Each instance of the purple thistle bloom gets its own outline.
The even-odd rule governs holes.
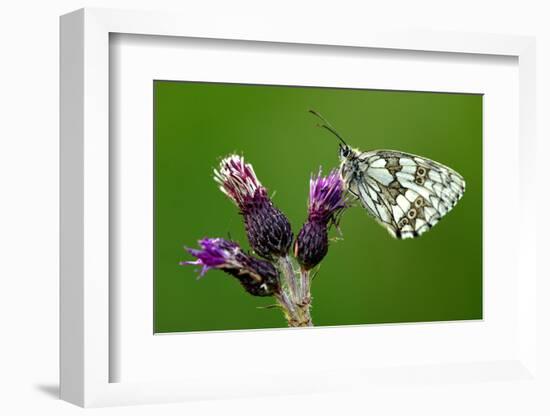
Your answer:
[[[214,170],[214,175],[215,179],[220,185],[220,190],[236,203],[241,210],[246,206],[247,201],[255,197],[256,193],[267,197],[267,192],[255,175],[252,165],[245,163],[243,158],[237,155],[232,155],[225,158],[221,161],[219,170]]]
[[[344,184],[338,172],[339,171],[332,170],[327,177],[322,177],[320,170],[317,176],[310,179],[310,186],[308,210],[308,218],[299,233],[294,246],[294,252],[301,266],[305,270],[309,270],[321,262],[328,252],[328,229],[332,223],[336,222],[337,215],[346,208],[344,188]]]
[[[346,207],[344,196],[344,184],[337,170],[332,170],[327,177],[321,177],[321,169],[316,178],[310,178],[309,204],[308,207],[308,220],[313,221],[321,221],[327,223],[332,219],[334,222],[335,217],[340,211]]]
[[[252,165],[245,163],[243,158],[237,155],[231,155],[221,161],[219,170],[214,171],[215,180],[220,184],[220,188],[239,208],[240,212],[243,216],[248,239],[253,250],[260,256],[267,259],[287,256],[292,243],[293,235],[289,221],[282,212],[275,207],[269,198],[266,189],[257,178],[253,169]]]
[[[194,261],[188,261],[179,263],[182,265],[198,265],[202,266],[201,272],[199,278],[203,276],[209,269],[226,267],[231,266],[235,259],[235,254],[239,252],[240,248],[237,243],[219,238],[206,238],[198,241],[203,250],[200,250],[188,248],[185,249],[198,260]]]
[[[243,252],[237,243],[220,238],[206,238],[199,241],[201,249],[195,249],[187,248],[187,251],[198,260],[181,262],[180,265],[196,265],[203,266],[199,278],[203,276],[209,269],[219,269],[237,278],[240,282],[247,292],[255,296],[269,296],[280,292],[280,286],[278,277],[278,273],[274,266],[269,262],[255,258]]]

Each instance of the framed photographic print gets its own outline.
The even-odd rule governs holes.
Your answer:
[[[154,84],[155,148],[154,196],[155,270],[155,333],[303,326],[336,325],[482,319],[482,94],[470,94],[169,81],[156,80]],[[329,122],[307,112],[311,105],[349,125],[338,129],[346,139],[315,128],[318,121],[329,129]],[[418,238],[437,224],[462,198],[466,181],[469,195],[443,226],[426,238]],[[178,259],[198,259],[182,263],[202,267],[203,275],[211,268],[224,271],[231,279],[213,271],[197,283],[195,267],[183,270]],[[436,162],[413,155],[428,155],[459,169],[461,174]],[[193,247],[199,239],[203,247],[182,252],[183,243]],[[375,149],[406,149],[409,153]],[[352,150],[351,143],[365,151]],[[260,312],[254,309],[277,306]]]
[[[534,147],[534,39],[525,37],[466,34],[382,33],[368,30],[360,36],[312,28],[306,37],[299,28],[280,29],[252,24],[236,35],[224,24],[206,27],[186,17],[157,13],[86,9],[61,17],[61,206],[61,397],[83,407],[353,389],[377,389],[389,383],[396,390],[412,382],[467,382],[532,380],[535,369],[536,326],[534,217],[524,215],[535,179],[526,173],[529,163],[523,152]],[[502,181],[501,160],[506,160],[507,181]]]

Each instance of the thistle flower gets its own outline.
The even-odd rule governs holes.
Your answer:
[[[206,238],[198,241],[202,249],[185,249],[198,260],[181,262],[180,265],[196,265],[203,266],[199,278],[203,276],[209,269],[220,269],[238,279],[246,291],[255,296],[270,296],[280,292],[278,273],[274,266],[269,262],[255,258],[243,252],[237,243],[220,238]]]
[[[310,186],[308,210],[308,218],[299,233],[295,243],[294,250],[295,255],[300,263],[302,269],[309,270],[317,265],[326,255],[328,251],[328,229],[330,225],[336,222],[337,215],[346,207],[344,196],[344,184],[337,170],[331,171],[327,177],[321,177],[321,169],[317,176],[310,179]]]
[[[344,184],[337,170],[332,170],[326,178],[321,176],[322,173],[320,169],[317,178],[310,178],[310,186],[308,210],[308,220],[319,221],[325,222],[334,221],[337,214],[346,207],[344,196]]]
[[[220,190],[226,194],[238,207],[244,218],[245,227],[248,239],[253,250],[261,257],[271,260],[281,257],[285,257],[288,253],[293,239],[290,223],[283,213],[275,207],[267,195],[267,191],[256,177],[252,165],[245,163],[243,158],[237,155],[231,155],[221,161],[219,169],[214,171],[214,177],[220,186]]]

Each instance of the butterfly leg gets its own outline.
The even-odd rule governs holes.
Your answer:
[[[348,189],[348,192],[351,194],[358,200],[360,199],[359,195],[355,192],[350,189]]]

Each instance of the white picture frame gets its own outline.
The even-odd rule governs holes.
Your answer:
[[[520,144],[518,184],[518,209],[524,213],[534,197],[535,177],[526,171],[529,165],[528,152],[536,148],[535,125],[535,40],[529,37],[459,33],[385,32],[367,30],[356,33],[343,31],[333,32],[313,24],[305,31],[300,27],[280,27],[243,19],[236,33],[235,23],[222,20],[206,25],[203,20],[172,14],[100,9],[83,9],[61,17],[61,371],[61,398],[81,406],[98,406],[191,400],[198,398],[234,397],[291,393],[327,391],[380,384],[398,385],[411,374],[406,369],[382,368],[364,373],[360,364],[355,371],[348,367],[324,369],[326,378],[312,371],[298,379],[271,372],[267,381],[260,383],[220,372],[216,380],[195,375],[176,381],[113,382],[111,367],[119,358],[111,347],[112,330],[110,312],[117,308],[110,293],[110,229],[113,225],[110,215],[110,173],[114,169],[109,147],[110,129],[109,120],[110,74],[109,70],[110,34],[121,34],[259,42],[276,42],[281,44],[328,45],[337,48],[371,48],[389,50],[426,51],[443,54],[498,55],[517,57],[519,70],[519,132]],[[446,362],[417,371],[419,379],[427,379],[458,380],[476,383],[491,371],[504,374],[507,381],[537,380],[536,344],[536,221],[533,215],[522,215],[515,248],[521,273],[517,294],[517,348],[514,353],[499,360],[457,364]],[[352,329],[346,333],[320,332],[316,333],[286,332],[284,336],[304,339],[314,337],[353,337]]]

